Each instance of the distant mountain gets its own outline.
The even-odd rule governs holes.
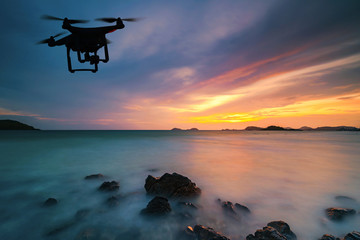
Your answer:
[[[0,130],[38,130],[33,127],[23,123],[13,120],[0,120]]]
[[[253,126],[249,126],[244,129],[247,131],[255,131],[262,130],[264,129],[259,127]]]
[[[263,128],[254,126],[249,126],[244,130],[249,131],[257,131],[261,130],[282,131],[360,131],[360,129],[355,127],[350,126],[346,126],[328,127],[328,126],[313,128],[305,126],[302,127],[298,129],[286,128],[281,127],[272,125],[273,126],[268,126],[267,128]]]
[[[339,126],[333,127],[325,126],[323,127],[319,127],[314,129],[314,130],[319,131],[359,131],[359,129],[355,127],[349,126]]]
[[[196,128],[192,128],[184,130],[180,128],[174,128],[170,130],[173,131],[198,131],[200,130]]]

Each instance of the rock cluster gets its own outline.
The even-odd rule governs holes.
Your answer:
[[[348,216],[355,215],[356,211],[354,209],[348,208],[328,208],[325,210],[326,214],[326,215],[330,220],[337,221],[343,220],[344,218]]]
[[[116,191],[118,190],[120,186],[118,182],[116,181],[110,181],[112,182],[106,181],[108,182],[103,182],[101,186],[100,185],[99,190],[104,191]]]
[[[286,222],[282,221],[272,221],[267,224],[263,229],[259,229],[254,233],[256,234],[251,234],[246,237],[246,240],[296,240],[297,238],[295,234],[291,231],[290,227]]]

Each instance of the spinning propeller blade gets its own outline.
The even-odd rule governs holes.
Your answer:
[[[108,23],[111,23],[116,22],[117,18],[98,18],[94,20],[106,22]],[[141,18],[125,18],[123,19],[122,20],[122,21],[133,22],[135,22],[141,20]]]
[[[50,20],[55,20],[62,21],[65,19],[61,18],[60,18],[48,15],[43,15],[42,14],[41,19]],[[81,23],[86,23],[90,21],[86,20],[82,20],[68,19],[68,20],[70,24]]]
[[[62,32],[57,34],[53,36],[52,36],[49,38],[42,40],[38,42],[36,43],[38,44],[44,44],[49,43],[49,42],[51,38],[55,38],[62,35],[66,33],[67,32]]]

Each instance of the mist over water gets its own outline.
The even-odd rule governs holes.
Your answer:
[[[355,132],[244,132],[206,131],[192,132],[152,131],[0,131],[0,193],[0,239],[80,239],[80,233],[97,234],[100,239],[133,239],[130,234],[138,231],[142,239],[177,239],[177,232],[188,225],[202,224],[221,232],[232,239],[242,239],[274,220],[282,220],[288,223],[300,240],[317,239],[326,233],[341,236],[355,230],[359,231],[360,221],[359,214],[340,223],[328,221],[323,210],[329,207],[351,207],[359,212],[360,204],[341,202],[334,198],[339,194],[360,200],[360,134]],[[157,219],[144,218],[138,214],[153,197],[146,195],[144,185],[147,175],[160,176],[167,172],[175,172],[187,176],[202,189],[201,197],[194,201],[200,208],[192,212],[193,220],[179,220],[174,214],[180,211],[176,200],[169,200],[174,211],[168,217]],[[86,175],[101,173],[109,180],[119,181],[122,199],[118,207],[110,208],[105,204],[107,198],[115,194],[96,191],[103,181],[99,180],[83,180]],[[224,201],[232,201],[248,206],[253,213],[238,220],[225,215],[217,202],[218,198]],[[48,197],[54,197],[59,201],[56,206],[45,208],[41,206]],[[50,231],[69,225],[54,235],[46,236]],[[84,217],[78,220],[74,214],[83,209]]]

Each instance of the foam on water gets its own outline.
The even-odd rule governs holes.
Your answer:
[[[198,223],[212,227],[235,239],[242,239],[274,220],[284,220],[289,224],[300,240],[316,239],[326,233],[341,236],[355,230],[359,231],[360,219],[358,215],[341,223],[334,223],[325,218],[324,209],[331,207],[351,207],[360,210],[360,204],[335,200],[336,195],[350,196],[360,201],[360,192],[357,188],[360,184],[360,134],[356,132],[232,132],[210,131],[188,132],[154,131],[1,131],[0,135],[1,168],[0,188],[2,197],[0,199],[0,239],[80,239],[81,233],[105,239],[132,239],[135,232],[140,232],[142,239],[177,239],[177,233],[186,226]],[[174,215],[164,219],[149,219],[141,217],[139,213],[152,198],[146,194],[143,186],[147,175],[160,176],[166,172],[177,172],[189,177],[202,189],[202,196],[195,201],[201,208],[193,213],[194,220],[179,221]],[[109,209],[104,202],[111,194],[96,191],[102,181],[95,180],[89,181],[83,177],[96,173],[102,173],[110,180],[120,181],[120,193],[123,197],[118,207]],[[236,220],[224,215],[221,208],[217,202],[218,198],[247,205],[253,213]],[[47,208],[40,206],[48,197],[55,197],[59,202],[56,206]],[[74,217],[78,210],[86,210],[83,218],[79,220]],[[49,236],[45,235],[55,229],[61,230]],[[175,210],[177,201],[169,201]]]

